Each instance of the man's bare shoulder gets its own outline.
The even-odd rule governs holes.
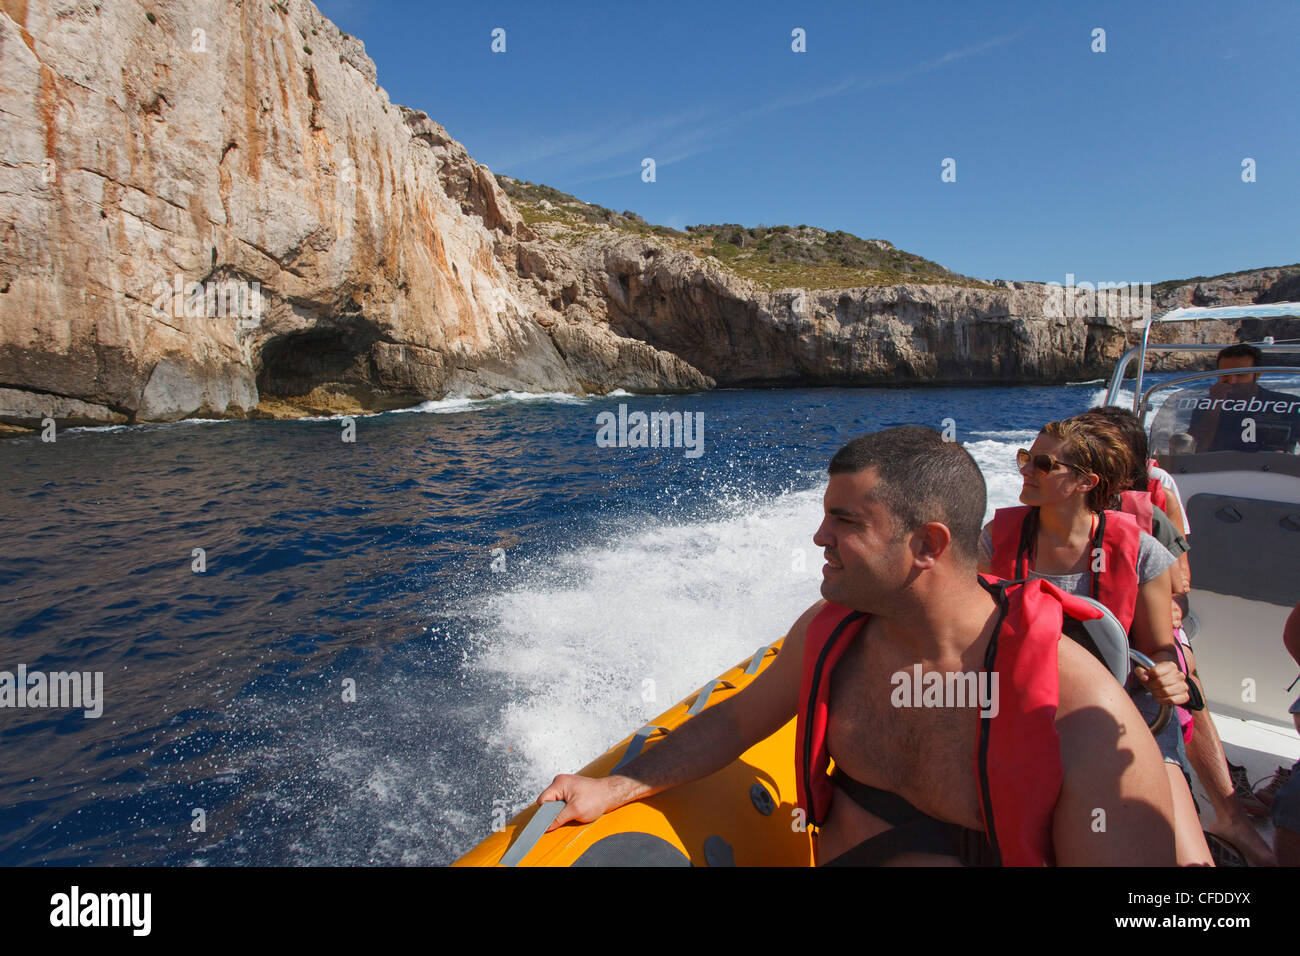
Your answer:
[[[1128,714],[1122,704],[1132,705],[1128,695],[1107,668],[1086,649],[1064,634],[1059,641],[1058,662],[1060,692],[1057,715],[1058,723],[1065,717],[1086,707],[1099,707],[1109,712],[1119,711]]]
[[[811,623],[826,606],[828,602],[823,599],[819,599],[802,613],[792,626],[786,636],[782,651],[787,653],[792,650],[801,650],[804,645],[808,628]]]
[[[1058,648],[1059,700],[1056,720],[1064,780],[1054,822],[1054,840],[1058,861],[1064,864],[1109,865],[1174,865],[1172,810],[1169,786],[1159,749],[1132,701],[1114,676],[1084,648],[1063,635]]]

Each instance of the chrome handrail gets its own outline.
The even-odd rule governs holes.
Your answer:
[[[1141,344],[1141,356],[1139,360],[1134,391],[1135,398],[1134,403],[1134,411],[1137,412],[1137,407],[1136,395],[1141,394],[1150,333],[1155,321],[1149,321],[1144,328]]]
[[[1300,352],[1300,342],[1276,342],[1272,343],[1254,342],[1233,342],[1227,343],[1154,343],[1149,345],[1149,351],[1156,353],[1168,351],[1196,351],[1211,352],[1237,345],[1250,345],[1264,352]],[[1135,346],[1130,352],[1136,351],[1141,347]]]
[[[1107,405],[1114,405],[1119,396],[1127,369],[1133,358],[1141,353],[1141,346],[1134,346],[1126,351],[1119,359],[1115,370],[1112,375],[1105,403]]]

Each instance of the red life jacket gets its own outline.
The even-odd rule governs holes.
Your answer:
[[[1126,631],[1131,632],[1139,587],[1137,567],[1141,530],[1135,517],[1121,512],[1108,511],[1099,514],[1097,530],[1090,551],[1088,572],[1091,577],[1091,596],[1102,603],[1114,614]],[[992,572],[999,578],[1016,580],[1028,577],[1036,521],[1026,522],[1034,509],[1028,506],[997,509],[992,522]],[[1104,562],[1099,572],[1092,573],[1095,549],[1102,548]]]
[[[986,834],[997,858],[1005,866],[1039,866],[1054,863],[1051,835],[1053,815],[1063,781],[1059,737],[1054,722],[1059,699],[1058,645],[1064,613],[1083,621],[1102,616],[1096,608],[1042,580],[1010,585],[982,575],[988,589],[1001,597],[1002,615],[985,656],[984,672],[1000,674],[997,715],[972,714],[980,723],[973,760]],[[814,826],[824,824],[835,791],[827,772],[831,759],[826,742],[831,678],[835,666],[869,619],[869,615],[829,602],[809,625],[806,638],[796,730],[798,802]]]
[[[1147,492],[1155,506],[1167,511],[1168,492],[1166,488],[1158,478],[1149,478]]]
[[[1148,534],[1153,534],[1154,517],[1154,503],[1151,495],[1147,492],[1131,491],[1125,491],[1120,494],[1120,506],[1118,510],[1134,516],[1137,520],[1140,529]]]
[[[1149,477],[1147,491],[1150,495],[1154,505],[1168,512],[1167,503],[1167,490],[1159,478]],[[1150,458],[1147,462],[1148,471],[1153,468],[1159,467],[1156,458]]]

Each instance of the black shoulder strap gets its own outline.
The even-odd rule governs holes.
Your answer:
[[[980,714],[977,749],[978,757],[978,782],[981,804],[984,811],[988,852],[988,865],[1001,866],[1001,856],[992,803],[987,764],[989,741],[992,728],[992,718]],[[991,673],[995,667],[999,637],[1009,612],[1008,589],[1013,586],[1024,586],[1024,580],[1002,581],[992,585],[980,578],[980,582],[998,603],[998,614],[984,659],[984,670]]]
[[[870,615],[854,610],[842,617],[821,649],[814,666],[805,712],[808,716],[806,722],[804,739],[801,744],[800,770],[804,781],[804,792],[808,795],[810,822],[815,826],[819,826],[825,821],[815,818],[815,802],[812,798],[812,778],[811,765],[812,761],[813,715],[822,680],[825,663],[833,648],[849,625]]]
[[[1104,542],[1106,519],[1106,511],[1101,511],[1098,516],[1097,528],[1092,540],[1090,549],[1087,558],[1090,575],[1090,596],[1095,600],[1099,600],[1099,583],[1100,575],[1105,572],[1105,563],[1103,559],[1103,570],[1099,572],[1093,570],[1098,549],[1103,549],[1104,556]]]
[[[1022,522],[1016,557],[1013,568],[1013,577],[1018,580],[1026,579],[1034,556],[1038,524],[1038,508],[1032,507]]]
[[[857,803],[873,815],[890,824],[892,828],[864,841],[825,864],[829,866],[876,866],[884,864],[903,852],[918,852],[957,856],[965,865],[991,865],[992,851],[982,832],[969,830],[957,824],[939,820],[928,815],[897,794],[863,784],[837,769],[831,776],[834,783]]]

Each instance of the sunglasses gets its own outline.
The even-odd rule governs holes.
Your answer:
[[[1044,474],[1052,472],[1058,465],[1071,468],[1083,475],[1091,474],[1086,469],[1074,464],[1058,460],[1047,454],[1041,454],[1034,455],[1022,448],[1017,451],[1016,458],[1018,468],[1023,468],[1032,462],[1035,468]]]

